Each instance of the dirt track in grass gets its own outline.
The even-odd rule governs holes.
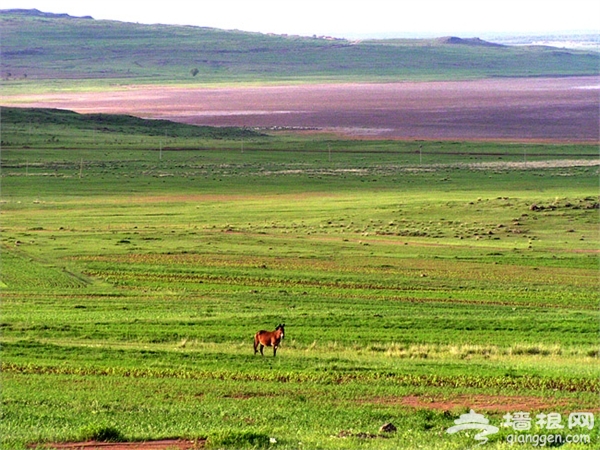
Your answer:
[[[203,448],[205,444],[205,440],[194,441],[178,439],[171,439],[167,440],[150,441],[138,442],[102,442],[94,441],[67,443],[60,443],[46,444],[43,448],[62,450],[191,450]],[[34,447],[39,449],[39,446]]]
[[[110,92],[69,92],[0,98],[1,103],[13,106],[48,107],[71,109],[79,112],[125,113],[147,118],[162,118],[201,125],[273,128],[290,128],[307,132],[325,131],[358,138],[489,140],[598,143],[600,134],[600,77],[571,77],[567,78],[516,78],[437,82],[410,82],[371,84],[316,84],[273,86],[204,88],[186,87],[142,86],[119,87]]]
[[[570,401],[563,399],[549,399],[532,396],[517,396],[476,394],[470,395],[463,394],[452,396],[447,398],[418,396],[413,395],[395,399],[383,398],[376,399],[371,403],[400,405],[413,408],[422,409],[427,409],[444,410],[448,411],[470,409],[486,411],[497,411],[506,412],[540,410],[547,410],[564,411],[578,407],[586,411],[597,408],[584,407],[575,400]]]

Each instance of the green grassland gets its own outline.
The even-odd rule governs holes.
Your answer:
[[[3,448],[25,448],[27,444],[95,439],[139,440],[178,437],[203,440],[211,448],[468,448],[476,443],[472,435],[444,433],[462,413],[482,402],[500,408],[482,411],[496,426],[502,422],[501,404],[513,402],[516,409],[533,413],[598,411],[598,155],[596,146],[441,142],[343,141],[324,136],[263,135],[250,130],[205,129],[106,115],[83,116],[63,111],[2,109],[2,336],[3,418],[0,425]],[[287,334],[276,358],[253,356],[252,337],[260,329],[271,329],[284,321]],[[502,428],[485,448],[508,448],[508,429]],[[591,448],[598,443],[598,426],[589,432],[593,444],[563,448]],[[392,435],[377,432],[389,420],[399,428]],[[444,409],[427,409],[432,401],[456,402]]]
[[[596,75],[598,71],[598,53],[542,47],[507,47],[476,40],[445,39],[415,40],[368,40],[359,42],[295,36],[281,36],[186,26],[146,25],[10,11],[0,11],[0,25],[2,29],[2,67],[3,89],[5,94],[57,89],[107,88],[115,84],[157,83],[200,84],[220,83],[365,81],[436,80],[506,77]]]

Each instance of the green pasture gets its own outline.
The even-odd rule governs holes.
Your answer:
[[[185,129],[155,130],[142,122],[124,124],[124,118],[106,117],[82,125],[81,117],[65,116],[55,124],[38,114],[3,109],[1,193],[3,418],[0,424],[3,448],[90,439],[139,440],[181,437],[200,440],[212,448],[432,448],[463,449],[477,444],[471,433],[448,434],[444,431],[472,407],[498,427],[507,411],[538,413],[598,412],[598,154],[595,146],[440,142],[342,141],[325,136],[303,137],[260,133],[248,130],[220,130],[218,136]],[[285,322],[287,335],[275,359],[267,347],[265,357],[253,356],[252,337],[260,329],[272,329]],[[597,428],[561,430],[559,434],[588,433],[593,443],[563,448],[591,448],[599,442]],[[485,448],[508,448],[509,429],[501,428]],[[388,421],[399,429],[388,435],[377,430]],[[444,401],[445,407],[426,407]]]

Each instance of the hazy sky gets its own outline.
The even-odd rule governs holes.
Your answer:
[[[90,15],[96,19],[108,19],[132,22],[192,25],[252,31],[309,35],[331,35],[341,37],[350,37],[371,35],[413,33],[424,35],[438,35],[453,34],[465,37],[494,33],[516,33],[520,34],[573,31],[600,31],[600,1],[596,0],[162,0],[0,0],[0,9],[19,8],[35,8],[45,12],[66,13],[76,16]]]

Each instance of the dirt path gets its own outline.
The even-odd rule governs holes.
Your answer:
[[[252,87],[192,88],[149,86],[122,87],[110,92],[68,92],[0,98],[2,105],[63,108],[83,112],[125,113],[148,118],[163,118],[200,125],[257,127],[266,128],[278,127],[335,132],[347,136],[369,138],[485,140],[579,142],[598,143],[600,134],[600,77],[572,77],[568,78],[547,78],[491,79],[467,81],[387,83],[375,84],[320,84]]]
[[[140,442],[101,442],[93,441],[73,443],[57,443],[45,445],[43,448],[61,450],[194,450],[204,447],[205,441],[201,440],[197,441],[193,441],[177,439],[171,439],[169,440],[163,440]]]
[[[464,395],[451,396],[446,398],[414,395],[397,398],[389,398],[385,397],[373,399],[368,403],[400,405],[420,409],[431,409],[449,411],[468,408],[478,411],[495,411],[508,412],[537,410],[556,411],[565,411],[574,408],[579,408],[586,411],[598,411],[597,407],[592,408],[579,405],[578,400],[552,399],[530,396],[488,395],[480,394]]]

